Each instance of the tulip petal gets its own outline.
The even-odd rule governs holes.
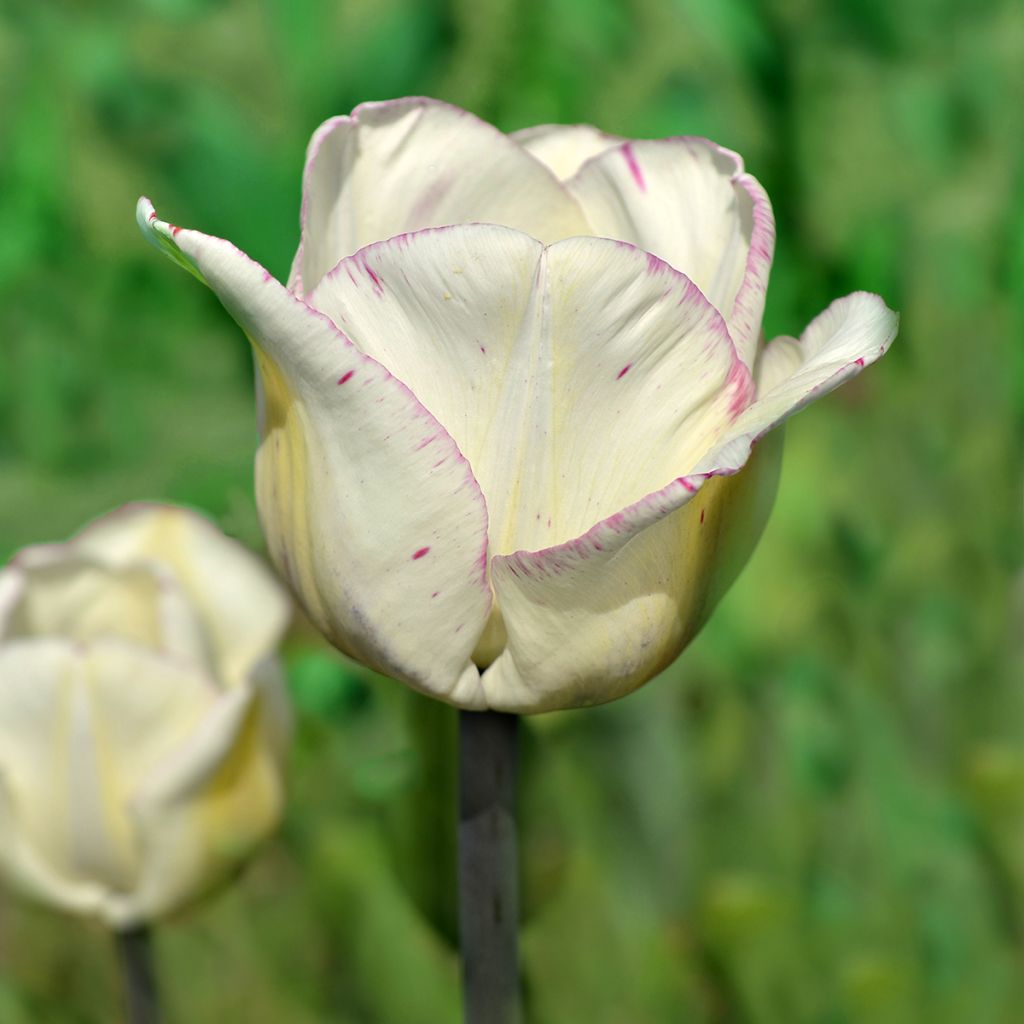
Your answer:
[[[577,204],[549,170],[498,130],[459,108],[422,97],[362,104],[349,116],[332,118],[319,128],[309,144],[303,190],[301,247],[290,286],[307,294],[338,261],[372,242],[422,228],[478,221],[510,225],[545,241],[590,232]]]
[[[102,636],[115,636],[151,647],[161,645],[161,625],[158,605],[160,582],[149,569],[137,566],[114,568],[103,565],[63,544],[48,544],[25,548],[2,574],[17,579],[19,583],[17,600],[12,601],[0,629],[0,640],[39,635],[62,636],[75,642],[87,642]]]
[[[122,926],[178,908],[185,899],[196,899],[225,878],[279,822],[284,803],[280,752],[266,740],[273,738],[265,703],[250,689],[237,688],[223,695],[180,747],[169,754],[143,782],[131,798],[130,808],[139,838],[142,869],[136,889],[113,910]]]
[[[330,320],[291,295],[262,268],[225,241],[160,222],[146,200],[139,201],[139,222],[147,236],[208,283],[255,345],[263,408],[256,476],[257,500],[272,559],[296,591],[314,622],[343,652],[433,695],[469,706],[481,700],[478,672],[469,657],[490,610],[491,597],[486,575],[487,508],[475,478],[451,437],[417,399],[376,360],[360,352]]]
[[[29,887],[43,875],[56,874],[78,890],[78,898],[92,904],[87,908],[102,913],[110,894],[132,890],[139,872],[139,852],[134,825],[127,813],[128,786],[145,777],[196,727],[216,698],[216,687],[193,666],[181,664],[125,641],[107,638],[83,646],[50,637],[7,642],[0,651],[0,773],[5,783],[7,808],[32,853],[12,851],[17,861],[29,863]],[[38,861],[45,869],[31,868]]]
[[[489,505],[491,553],[546,546],[569,538],[691,468],[754,394],[750,374],[737,358],[723,322],[691,282],[654,257],[625,244],[597,238],[571,238],[546,247],[517,231],[491,225],[467,225],[420,232],[368,247],[327,274],[309,300],[341,325],[353,342],[403,380],[450,433],[471,464]]]
[[[178,632],[188,627],[184,616],[193,609],[199,612],[206,635],[214,648],[213,655],[218,677],[231,686],[247,678],[253,667],[276,649],[290,620],[291,607],[275,577],[250,551],[225,536],[203,516],[175,506],[134,502],[90,524],[71,542],[77,550],[116,569],[139,565],[169,568],[176,585],[161,585],[163,627]],[[181,587],[185,601],[172,601]]]
[[[790,338],[776,339],[767,345],[757,368],[757,398],[735,421],[718,443],[696,467],[696,473],[715,473],[732,472],[745,461],[753,443],[766,432],[814,400],[831,391],[882,356],[888,349],[897,332],[898,317],[879,296],[864,292],[857,292],[836,300],[810,323],[797,342]]]
[[[693,636],[754,547],[770,508],[778,471],[779,435],[762,437],[768,430],[884,354],[896,333],[897,317],[876,295],[857,293],[836,301],[809,325],[798,344],[786,340],[775,355],[769,343],[760,367],[763,392],[735,420],[688,475],[601,522],[576,539],[546,550],[517,552],[491,560],[491,577],[507,633],[507,648],[483,675],[489,705],[501,710],[527,712],[598,703],[624,695],[668,665]],[[794,365],[794,343],[799,347],[800,360]]]
[[[103,889],[92,882],[66,878],[50,864],[32,842],[20,824],[10,783],[0,764],[0,863],[6,876],[27,895],[74,913],[90,913],[103,903],[105,896]]]
[[[584,124],[567,125],[540,125],[511,133],[510,137],[534,157],[550,169],[560,181],[566,181],[574,175],[586,161],[610,148],[624,143],[626,139],[605,133],[590,125]]]
[[[700,137],[661,140],[625,142],[587,161],[566,185],[579,202],[594,234],[626,240],[660,257],[693,281],[725,319],[740,357],[750,368],[754,365],[775,238],[774,221],[768,197],[758,182],[744,171],[740,156]]]
[[[508,712],[531,713],[600,704],[628,694],[668,666],[694,637],[753,550],[767,520],[776,490],[781,451],[779,435],[760,446],[743,473],[706,481],[681,479],[601,522],[573,541],[539,552],[518,552],[491,560],[492,580],[507,632],[507,647],[482,675],[489,707]]]

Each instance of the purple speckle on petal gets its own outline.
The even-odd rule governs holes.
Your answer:
[[[617,375],[616,379],[620,379],[628,373],[632,366],[632,363],[628,363],[621,369]]]
[[[435,598],[439,595],[439,591],[435,591],[431,593],[431,598]]]
[[[430,547],[426,546],[415,551],[412,556],[412,560],[416,560],[420,559],[430,552]]]
[[[347,383],[354,375],[354,370],[349,370],[338,379],[337,383],[340,385]]]
[[[622,154],[626,162],[632,176],[638,188],[645,193],[646,186],[643,174],[637,160],[631,144],[626,142],[621,148]]]

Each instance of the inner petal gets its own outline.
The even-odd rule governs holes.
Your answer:
[[[744,172],[739,156],[699,137],[658,140],[626,142],[589,159],[566,185],[577,199],[595,234],[626,240],[660,257],[693,281],[726,320],[739,353],[749,367],[753,364],[774,242],[774,223],[766,194],[756,180]]]
[[[596,523],[687,472],[752,397],[750,374],[737,358],[723,321],[692,283],[659,260],[628,245],[595,238],[571,238],[547,248],[517,231],[490,225],[467,225],[417,234],[368,247],[333,270],[310,297],[310,303],[333,319],[354,343],[404,381],[449,432],[468,459],[488,503],[490,555],[546,547],[576,537]]]
[[[336,262],[368,244],[427,227],[482,221],[509,225],[546,241],[590,231],[574,199],[546,166],[501,132],[463,110],[435,101],[416,98],[361,105],[352,116],[335,118],[323,125],[311,140],[304,184],[301,255],[298,261],[302,287],[307,295]]]
[[[3,639],[8,640],[38,636],[57,636],[82,643],[113,635],[152,648],[161,643],[157,581],[153,574],[141,569],[110,569],[84,558],[74,556],[44,561],[23,569],[25,578],[19,597],[12,606],[6,621]]]

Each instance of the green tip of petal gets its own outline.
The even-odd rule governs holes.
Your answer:
[[[180,250],[175,240],[176,233],[181,230],[168,222],[159,220],[152,204],[147,197],[140,197],[137,204],[136,214],[137,222],[144,237],[152,244],[180,266],[205,284],[206,283],[195,262]]]

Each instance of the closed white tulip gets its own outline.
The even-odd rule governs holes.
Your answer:
[[[282,808],[282,762],[291,727],[276,652],[291,610],[284,590],[254,556],[195,513],[168,506],[138,504],[99,518],[69,542],[25,548],[0,573],[0,869],[25,891],[63,910],[96,915],[118,929],[145,922],[178,908],[224,878],[278,822]]]
[[[301,242],[287,288],[228,242],[163,222],[143,198],[137,216],[148,238],[210,286],[253,342],[258,370],[261,435],[256,470],[257,501],[272,556],[315,622],[341,650],[385,673],[463,708],[529,712],[599,703],[628,693],[665,667],[692,637],[751,550],[767,517],[777,474],[778,445],[753,444],[779,422],[881,356],[895,335],[896,317],[877,296],[859,292],[834,302],[797,338],[762,343],[761,321],[774,243],[774,223],[768,198],[737,155],[701,138],[627,142],[585,126],[535,128],[509,137],[451,105],[418,98],[368,104],[324,124],[311,140],[304,180]]]

